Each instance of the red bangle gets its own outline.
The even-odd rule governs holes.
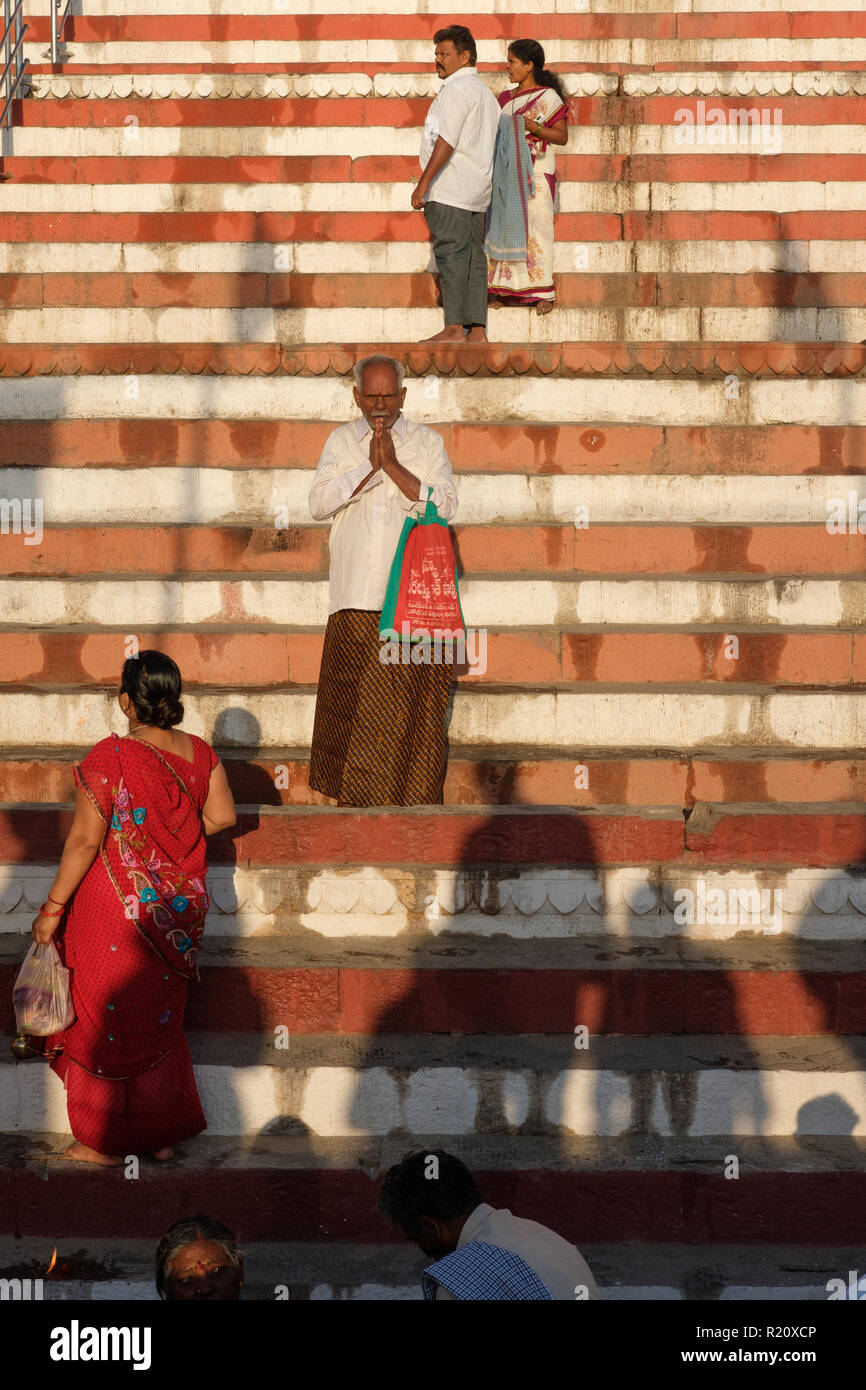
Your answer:
[[[51,912],[46,910],[46,906],[44,903],[40,909],[40,915],[48,917],[60,917],[63,912],[63,907],[57,912]]]
[[[53,899],[52,895],[47,895],[47,901],[54,903],[62,908],[66,907],[66,902],[64,901]]]

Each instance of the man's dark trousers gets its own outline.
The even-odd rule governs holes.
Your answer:
[[[425,206],[425,215],[433,240],[433,250],[439,277],[446,326],[486,325],[488,316],[488,262],[483,248],[486,214],[428,200]]]

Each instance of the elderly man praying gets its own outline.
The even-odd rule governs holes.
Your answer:
[[[310,762],[310,786],[345,806],[442,804],[446,760],[446,715],[452,680],[451,662],[392,664],[380,659],[379,621],[391,567],[405,518],[412,514],[420,516],[431,498],[443,520],[450,520],[457,510],[457,496],[443,440],[436,431],[406,419],[401,412],[406,393],[403,365],[388,356],[374,355],[356,364],[354,398],[362,418],[337,427],[326,440],[308,501],[315,520],[331,519],[329,609],[318,688]]]

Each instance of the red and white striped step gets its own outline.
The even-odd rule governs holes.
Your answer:
[[[112,695],[128,634],[172,653],[186,674],[189,725],[220,744],[242,810],[236,834],[215,845],[205,984],[190,1006],[193,1053],[212,1128],[175,1166],[132,1183],[33,1161],[64,1123],[60,1086],[37,1064],[0,1064],[1,1181],[20,1242],[0,1241],[9,1274],[41,1258],[46,1239],[68,1231],[67,1293],[145,1296],[149,1244],[192,1198],[236,1225],[258,1253],[257,1296],[402,1297],[416,1295],[419,1263],[374,1216],[375,1174],[415,1142],[455,1147],[482,1175],[491,1199],[555,1225],[582,1247],[611,1297],[815,1298],[856,1263],[864,1189],[863,990],[864,584],[866,296],[859,249],[866,229],[866,15],[825,0],[740,0],[734,11],[705,0],[536,0],[519,8],[470,0],[463,12],[479,39],[481,75],[498,91],[509,38],[538,36],[569,90],[574,122],[559,167],[555,314],[500,310],[489,349],[431,351],[414,343],[438,326],[425,224],[408,206],[423,116],[438,85],[431,71],[432,32],[453,17],[410,13],[404,0],[370,4],[258,0],[91,0],[68,28],[61,72],[43,60],[48,24],[33,9],[30,84],[3,152],[0,215],[0,495],[7,500],[0,560],[0,977],[4,993],[69,819],[72,762],[113,724]],[[443,811],[346,813],[323,807],[304,775],[326,603],[327,534],[305,510],[311,472],[328,430],[353,412],[348,377],[356,357],[381,344],[408,362],[407,412],[443,431],[459,482],[458,540],[468,621],[486,634],[485,665],[459,679]],[[43,503],[42,536],[8,530],[26,499]],[[737,1183],[722,1175],[729,1154],[741,1159]]]

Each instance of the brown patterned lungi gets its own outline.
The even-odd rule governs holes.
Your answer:
[[[452,664],[383,664],[380,660],[379,613],[367,610],[344,609],[330,615],[326,629],[318,689],[310,761],[310,786],[347,806],[442,804],[446,761],[446,715],[452,680]]]

